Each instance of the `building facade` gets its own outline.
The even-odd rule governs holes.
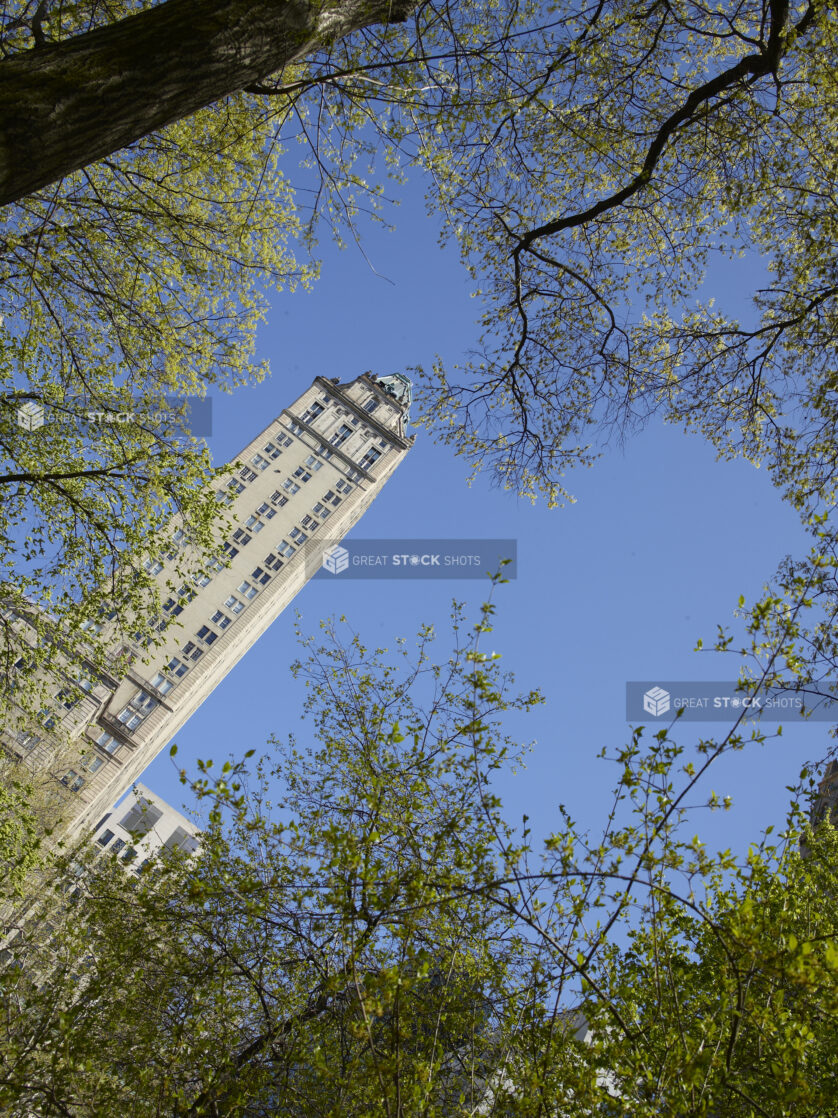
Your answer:
[[[188,855],[196,853],[200,844],[200,833],[195,824],[145,786],[138,783],[131,790],[128,796],[101,819],[95,827],[92,837],[94,847],[99,851],[118,858],[131,872],[141,873],[151,860],[172,851],[181,851]]]
[[[378,378],[365,374],[346,384],[318,377],[307,391],[266,426],[242,451],[223,478],[215,482],[217,499],[228,508],[234,524],[219,542],[218,556],[208,563],[195,561],[187,580],[176,586],[190,562],[188,533],[173,519],[171,540],[165,554],[146,558],[146,571],[159,582],[163,602],[156,642],[143,645],[116,632],[113,617],[89,624],[89,639],[105,644],[117,669],[74,676],[72,688],[56,688],[56,699],[43,724],[72,745],[56,767],[54,746],[41,727],[6,727],[2,738],[5,749],[35,768],[52,754],[56,785],[66,801],[62,812],[71,839],[90,829],[128,789],[321,566],[322,558],[359,520],[414,442],[405,429],[410,401],[410,381],[398,374]]]

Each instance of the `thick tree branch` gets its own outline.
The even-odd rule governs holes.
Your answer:
[[[297,0],[168,0],[160,6],[59,43],[42,45],[0,63],[0,204],[10,203],[141,138],[281,69],[321,46],[369,25],[405,20],[417,0],[327,0],[326,4]]]
[[[815,5],[811,2],[798,24],[791,28],[787,28],[788,0],[770,0],[771,25],[769,34],[762,50],[744,57],[737,63],[696,88],[687,96],[682,105],[661,124],[647,151],[640,171],[621,189],[584,210],[543,224],[521,235],[513,252],[516,262],[521,252],[529,250],[535,241],[572,228],[582,226],[622,204],[648,184],[664,150],[680,130],[723,93],[740,85],[776,73],[786,48],[786,36],[799,37],[807,31],[814,19]]]
[[[106,477],[115,479],[136,480],[136,473],[122,473],[118,471],[144,458],[146,455],[139,455],[118,464],[118,468],[116,465],[65,472],[53,473],[40,473],[22,472],[0,475],[0,485],[24,482],[34,484],[49,482],[71,480],[81,478]]]

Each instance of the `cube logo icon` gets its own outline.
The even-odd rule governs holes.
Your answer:
[[[27,431],[33,431],[43,426],[45,421],[43,405],[35,401],[28,401],[17,410],[16,418],[18,426]]]
[[[339,545],[334,545],[325,552],[322,558],[322,565],[325,570],[335,575],[339,574],[348,568],[349,564],[349,553],[347,549]]]
[[[644,711],[654,716],[660,716],[666,714],[670,709],[670,693],[657,685],[643,694],[643,707]]]

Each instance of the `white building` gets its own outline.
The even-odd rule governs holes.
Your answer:
[[[150,860],[169,851],[181,850],[187,854],[194,854],[200,846],[200,832],[194,823],[142,784],[136,784],[126,798],[103,817],[95,827],[91,840],[97,849],[118,858],[138,874]]]
[[[414,442],[404,429],[411,397],[410,382],[399,374],[377,378],[366,374],[344,384],[318,377],[307,391],[275,418],[241,451],[223,480],[216,482],[217,499],[228,507],[236,522],[219,542],[218,557],[201,567],[196,550],[193,564],[188,536],[175,518],[165,554],[147,557],[145,568],[160,583],[163,605],[157,628],[160,643],[143,645],[117,631],[115,614],[89,626],[90,639],[105,643],[114,673],[97,668],[53,688],[54,699],[37,724],[9,725],[1,732],[4,749],[36,770],[53,772],[52,786],[61,793],[68,837],[78,837],[115,804],[320,567],[323,553],[346,535],[370,505]],[[183,569],[192,572],[181,583]]]

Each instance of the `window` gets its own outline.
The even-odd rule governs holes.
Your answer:
[[[284,496],[277,490],[273,494],[270,499],[272,503],[276,504],[280,508],[287,504],[288,498]]]
[[[73,688],[65,687],[58,692],[57,698],[67,710],[72,710],[81,701],[80,696],[75,696]]]
[[[279,554],[289,557],[295,553],[295,549],[291,544],[284,540],[279,543],[276,549]]]
[[[324,520],[330,515],[331,511],[323,503],[319,502],[312,509],[313,513],[322,520]]]
[[[248,467],[244,467],[239,473],[239,478],[248,483],[256,479],[257,475],[253,470]]]
[[[256,583],[264,585],[270,580],[271,575],[265,571],[262,567],[258,567],[253,571],[251,576]]]
[[[91,774],[97,772],[105,763],[104,757],[92,756],[84,764],[85,770]]]
[[[269,466],[269,462],[262,454],[256,454],[251,460],[251,464],[261,471],[263,471]]]
[[[251,541],[252,537],[243,529],[237,529],[233,534],[233,538],[238,545],[245,546]]]
[[[229,542],[224,544],[223,549],[222,549],[228,560],[232,561],[239,553],[239,549],[235,547]]]
[[[85,778],[77,773],[75,770],[69,770],[62,778],[62,783],[73,791],[78,791],[84,783]]]
[[[137,852],[135,848],[129,845],[122,856],[122,862],[129,863],[135,860],[137,856]]]
[[[352,433],[352,428],[345,424],[342,424],[340,428],[335,433],[330,440],[333,446],[338,447],[342,445],[349,437]]]
[[[41,709],[40,716],[44,729],[51,730],[55,727],[57,719],[54,712],[53,712],[47,707]]]
[[[363,480],[363,476],[359,471],[354,469],[350,469],[347,475],[350,480],[356,482]]]
[[[186,534],[183,529],[177,529],[173,536],[173,543],[178,544],[182,543],[184,541]]]
[[[300,423],[294,422],[290,424],[290,429],[293,434],[300,436],[304,433],[305,429]]]
[[[311,479],[311,474],[302,466],[295,471],[293,477],[300,479],[304,483]]]
[[[218,634],[205,625],[197,633],[198,638],[204,642],[208,646],[212,644],[218,638]]]
[[[211,582],[211,578],[208,574],[201,572],[193,577],[193,582],[200,587],[205,587]]]
[[[289,534],[290,538],[293,539],[298,546],[302,545],[308,538],[308,536],[298,528],[293,528]]]
[[[263,503],[256,509],[256,514],[266,519],[270,519],[276,515],[276,510],[271,507],[268,503]]]
[[[352,492],[353,488],[348,481],[342,479],[337,482],[336,487],[337,490],[347,495]]]
[[[138,727],[143,720],[143,714],[134,710],[129,705],[122,710],[118,716],[118,721],[122,723],[128,730],[132,730]]]
[[[233,495],[237,495],[244,491],[244,485],[242,482],[232,478],[227,484],[227,488]]]
[[[162,672],[158,672],[150,681],[150,685],[163,695],[167,694],[174,687],[174,682],[165,676]]]
[[[249,600],[256,596],[257,588],[253,587],[248,581],[243,581],[237,588],[239,593]]]
[[[97,739],[97,743],[106,753],[111,754],[116,753],[121,743],[109,733],[105,731]]]
[[[381,451],[375,448],[370,448],[364,455],[359,464],[362,469],[369,470],[381,456]]]
[[[110,829],[106,829],[96,839],[97,843],[104,847],[107,845],[114,836],[114,832]]]
[[[94,634],[98,634],[101,633],[103,626],[103,622],[93,621],[92,619],[88,619],[81,623],[80,628],[83,631],[88,631]],[[160,567],[162,571],[162,564]]]
[[[231,623],[231,618],[218,609],[211,618],[211,622],[216,625],[222,631],[226,629]]]
[[[178,849],[188,855],[194,854],[198,850],[199,844],[198,838],[181,826],[178,826],[165,843],[165,851],[172,852]]]
[[[324,464],[313,455],[309,455],[305,461],[305,465],[313,472],[318,471],[322,466]]]
[[[119,838],[114,841],[110,851],[113,854],[117,854],[125,847],[126,843],[124,839]]]
[[[312,532],[316,530],[319,526],[318,522],[308,515],[301,520],[302,526]]]
[[[140,710],[144,713],[148,713],[155,708],[158,704],[157,700],[152,697],[148,692],[140,689],[131,701],[131,705],[136,709]]]
[[[175,598],[171,597],[163,604],[163,611],[170,615],[172,617],[177,617],[183,610],[183,606],[176,602]]]
[[[194,643],[190,641],[182,648],[182,655],[188,659],[191,659],[193,662],[198,660],[203,654],[203,650],[197,647]]]
[[[270,443],[266,444],[263,449],[266,455],[272,460],[274,460],[280,456],[283,451],[271,441]]]
[[[166,666],[166,671],[167,671],[177,678],[181,678],[185,674],[188,669],[188,665],[184,665],[181,660],[176,657],[172,657]]]
[[[290,478],[283,483],[283,487],[289,494],[293,495],[299,492],[300,486],[294,483],[294,481]]]
[[[207,567],[210,572],[216,573],[224,569],[224,562],[220,558],[216,558],[209,561]]]
[[[251,515],[245,523],[245,527],[250,529],[253,534],[257,534],[264,528],[264,524],[254,515]],[[273,515],[273,510],[271,510],[271,515]]]
[[[303,422],[310,424],[320,415],[324,412],[325,409],[323,404],[318,401],[314,401],[304,413],[302,417]]]
[[[31,732],[21,731],[16,734],[16,741],[21,748],[28,752],[32,750],[41,740],[39,736]]]
[[[230,609],[232,613],[239,614],[245,607],[246,605],[233,596],[229,596],[225,601],[224,604],[226,608]]]
[[[374,412],[379,405],[379,400],[375,396],[371,396],[367,401],[364,406],[364,410],[368,413]]]
[[[221,489],[216,492],[215,498],[217,503],[223,503],[229,506],[233,500],[233,493],[223,489]]]
[[[76,685],[82,690],[88,694],[92,692],[94,685],[94,680],[90,677],[83,674],[79,668],[76,673],[75,680]]]
[[[282,560],[276,555],[272,553],[263,560],[265,566],[271,570],[277,571],[284,565]]]
[[[144,568],[150,575],[154,576],[160,573],[163,569],[163,563],[158,559],[149,558],[144,563]]]

